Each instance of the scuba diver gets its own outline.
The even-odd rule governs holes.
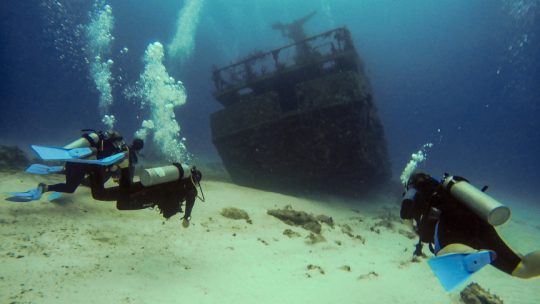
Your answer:
[[[41,164],[33,164],[25,171],[34,174],[49,174],[54,173],[65,174],[67,182],[50,185],[40,183],[36,188],[23,192],[15,193],[12,200],[27,201],[36,200],[40,199],[43,193],[51,191],[55,193],[48,199],[50,200],[59,197],[60,193],[73,193],[84,180],[89,172],[90,167],[89,163],[72,161],[81,157],[81,154],[71,155],[65,151],[78,151],[78,153],[85,153],[85,158],[99,160],[106,159],[120,153],[127,153],[128,157],[125,161],[129,162],[132,175],[134,170],[133,166],[138,162],[138,158],[137,154],[144,146],[143,140],[139,139],[135,139],[129,147],[124,141],[120,133],[116,131],[108,131],[104,132],[90,129],[83,129],[83,134],[80,138],[62,148],[47,147],[31,145],[32,149],[43,159],[48,160],[73,160],[66,162],[64,166],[49,166]]]
[[[134,166],[138,161],[137,153],[143,148],[144,142],[140,139],[135,139],[130,146],[126,145],[119,133],[113,131],[105,132],[90,130],[82,130],[90,133],[86,133],[78,140],[61,148],[31,145],[32,149],[44,160],[61,160],[66,162],[65,166],[48,166],[40,164],[33,164],[25,171],[36,174],[66,173],[66,183],[51,185],[39,184],[37,188],[22,192],[11,192],[12,197],[7,200],[16,201],[27,201],[38,200],[44,192],[55,191],[48,199],[53,200],[59,197],[60,192],[72,193],[84,180],[88,175],[88,181],[94,199],[107,201],[116,200],[118,210],[135,210],[157,206],[165,218],[169,218],[177,213],[182,212],[181,203],[186,200],[186,210],[182,225],[188,227],[195,200],[198,196],[196,185],[201,189],[202,202],[204,198],[200,184],[202,173],[194,167],[188,167],[180,164],[142,170],[141,182],[133,182],[134,172]],[[119,186],[106,188],[105,184],[111,176],[118,182]]]
[[[120,169],[119,185],[106,188],[104,179],[106,176],[104,168],[95,166],[90,173],[90,185],[93,199],[104,201],[116,201],[118,210],[136,210],[148,208],[158,207],[164,218],[168,219],[177,213],[182,213],[182,202],[186,202],[184,215],[182,218],[182,225],[185,229],[189,226],[192,211],[195,201],[198,196],[197,185],[201,191],[202,197],[198,197],[204,202],[205,201],[200,182],[202,178],[202,173],[195,167],[190,167],[176,163],[171,164],[173,165],[147,169],[143,169],[139,182],[133,182],[130,169],[125,167]]]
[[[517,253],[508,246],[499,235],[494,227],[504,223],[510,218],[510,209],[497,201],[485,193],[486,187],[481,190],[474,187],[464,178],[445,174],[444,178],[440,181],[423,172],[417,172],[412,174],[407,183],[400,213],[401,218],[410,222],[414,220],[416,225],[415,229],[420,238],[413,256],[422,256],[422,243],[428,243],[430,250],[437,256],[427,261],[444,287],[448,290],[452,290],[485,265],[491,264],[498,269],[513,276],[523,278],[532,278],[540,275],[540,251],[534,251],[524,256]]]

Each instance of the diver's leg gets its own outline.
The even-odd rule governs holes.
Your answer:
[[[197,191],[195,187],[190,183],[186,190],[186,208],[185,213],[183,219],[182,225],[184,228],[188,228],[190,223],[191,217],[191,213],[194,206],[195,200],[197,196]]]
[[[182,225],[184,228],[188,228],[190,223],[191,217],[191,213],[194,206],[196,195],[196,191],[195,194],[191,193],[188,193],[186,199],[186,208],[185,213],[182,219],[183,220]]]
[[[521,278],[531,278],[535,277],[540,276],[540,251],[535,251],[530,253],[523,257],[521,261],[517,266],[512,272],[512,276],[515,276]]]
[[[471,237],[476,233],[471,233],[470,229],[477,230],[468,226],[456,224],[454,221],[442,216],[437,226],[436,236],[438,239],[439,244],[441,248],[436,254],[438,256],[453,253],[473,253],[478,251],[474,243],[474,237]]]
[[[140,182],[130,183],[129,187],[121,185],[121,190],[117,200],[117,210],[137,210],[144,209],[150,207],[154,205],[152,202],[154,199],[150,190],[142,186]]]
[[[498,234],[494,227],[479,219],[477,221],[464,223],[460,222],[451,221],[451,219],[441,218],[439,225],[439,241],[445,252],[456,252],[470,250],[490,250],[496,252],[496,257],[491,264],[498,269],[511,275],[521,261],[521,257],[508,246]]]
[[[517,253],[503,240],[494,227],[484,222],[483,224],[479,229],[479,238],[478,243],[479,249],[486,249],[494,251],[496,253],[496,257],[492,264],[493,266],[502,271],[512,275],[515,269],[523,262],[521,256]]]
[[[140,182],[133,183],[132,180],[133,173],[133,169],[129,167],[122,168],[120,172],[119,187],[119,191],[117,199],[117,210],[138,210],[150,207],[152,204],[148,204],[148,199],[151,199],[151,195],[148,188],[143,187]]]
[[[87,164],[72,163],[68,162],[65,166],[66,182],[52,185],[45,186],[45,191],[51,191],[67,193],[73,193],[80,184],[81,184],[85,177],[87,170]]]
[[[113,187],[105,188],[104,184],[105,182],[105,173],[102,167],[97,166],[93,166],[90,171],[89,179],[92,196],[95,200],[108,201],[116,201],[120,195],[120,187]]]

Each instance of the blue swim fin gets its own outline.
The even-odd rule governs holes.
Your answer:
[[[85,159],[70,159],[65,161],[69,162],[73,162],[77,163],[90,164],[104,166],[109,166],[117,163],[125,158],[125,153],[123,152],[119,152],[121,153],[118,153],[102,159],[93,160]]]
[[[429,265],[445,289],[450,292],[470,277],[474,273],[492,262],[495,258],[495,252],[487,250],[483,250],[475,253],[453,253],[431,258],[428,262]]]
[[[8,195],[11,195],[11,197],[8,197],[7,200],[17,202],[27,202],[35,200],[39,200],[43,194],[44,184],[41,184],[37,187],[24,192],[8,192]]]
[[[43,175],[56,173],[60,173],[64,170],[63,166],[49,166],[42,164],[31,164],[26,170],[27,173]]]
[[[31,147],[41,159],[46,160],[66,160],[83,158],[93,154],[95,152],[90,148],[86,147],[80,148],[68,149],[57,147],[31,145]]]
[[[63,195],[59,192],[52,192],[47,198],[48,201],[50,202],[55,200],[61,197]]]

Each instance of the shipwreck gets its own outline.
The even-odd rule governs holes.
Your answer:
[[[281,192],[309,193],[318,192],[350,196],[361,196],[388,183],[391,174],[383,126],[378,115],[369,81],[364,72],[362,61],[359,57],[347,28],[337,28],[267,52],[255,52],[239,62],[220,68],[215,67],[212,76],[215,86],[214,96],[224,108],[211,115],[212,139],[226,169],[235,183],[247,186]]]

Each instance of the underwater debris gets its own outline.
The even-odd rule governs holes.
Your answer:
[[[339,268],[339,269],[347,272],[351,272],[351,267],[348,265],[344,265]]]
[[[317,271],[321,274],[324,275],[325,273],[326,272],[322,269],[323,268],[317,265],[309,264],[310,265],[306,265],[308,266],[306,267],[308,271],[313,271],[311,270]]]
[[[366,241],[365,238],[360,235],[356,235],[354,234],[352,228],[347,224],[345,224],[341,226],[341,232],[342,232],[351,238],[359,240],[363,244],[365,244]]]
[[[399,212],[391,209],[392,208],[384,208],[383,212],[378,216],[376,218],[378,221],[370,227],[370,231],[380,234],[381,231],[380,231],[379,227],[383,227],[389,230],[394,231],[395,231],[396,227],[396,224],[401,223],[401,219],[399,217]]]
[[[396,226],[396,223],[400,223],[402,221],[401,220],[398,215],[400,213],[393,210],[390,208],[384,208],[383,213],[380,214],[377,218],[379,221],[370,228],[373,232],[375,228],[382,227],[389,229],[390,230],[395,230]],[[381,231],[377,232],[378,233]]]
[[[326,240],[322,235],[318,234],[311,233],[304,239],[306,239],[306,243],[311,245],[322,242],[326,242]]]
[[[267,246],[269,245],[268,242],[267,242],[263,239],[261,238],[256,239],[263,244]]]
[[[378,273],[374,271],[370,271],[369,273],[361,275],[358,278],[358,280],[369,279],[373,279],[378,277],[379,275]]]
[[[424,254],[422,252],[422,255],[415,255],[411,258],[400,262],[399,264],[399,268],[404,268],[411,264],[412,263],[418,263],[423,262],[423,259],[427,259],[428,257]],[[407,249],[405,249],[404,252],[407,252]]]
[[[332,217],[325,215],[319,215],[316,217],[319,222],[325,223],[331,227],[332,228],[334,228],[334,222]]]
[[[19,170],[27,167],[30,162],[23,151],[19,147],[15,146],[8,146],[0,145],[0,171],[15,170]]]
[[[282,233],[290,238],[299,237],[301,236],[301,234],[290,229],[285,229]]]
[[[390,221],[381,219],[381,220],[373,225],[373,228],[382,227],[384,227],[388,229],[389,230],[394,230],[394,224]]]
[[[364,220],[362,217],[358,216],[354,216],[352,217],[351,217],[348,219],[359,222],[361,223],[365,221]]]
[[[366,240],[365,238],[360,235],[357,235],[353,238],[358,240],[363,244],[365,244]]]
[[[246,220],[247,223],[252,224],[252,222],[247,212],[241,209],[230,207],[228,208],[223,208],[220,213],[223,216],[227,218],[238,220],[242,219]]]
[[[403,235],[409,239],[416,239],[417,237],[417,236],[414,232],[402,229],[399,229],[398,232],[402,235]]]
[[[375,234],[380,234],[380,229],[376,228],[375,227],[375,226],[371,226],[373,227],[370,227],[370,231],[377,233]]]
[[[350,237],[354,237],[353,232],[352,234],[352,229],[349,225],[345,224],[341,226],[341,230],[342,232]]]
[[[268,210],[267,214],[271,215],[279,219],[289,225],[300,226],[307,230],[311,231],[317,234],[321,234],[321,225],[314,216],[305,212],[293,210],[286,207],[285,209]]]
[[[503,302],[499,297],[495,295],[490,293],[482,288],[481,286],[476,283],[470,283],[465,289],[460,292],[461,300],[466,304],[502,304]]]

